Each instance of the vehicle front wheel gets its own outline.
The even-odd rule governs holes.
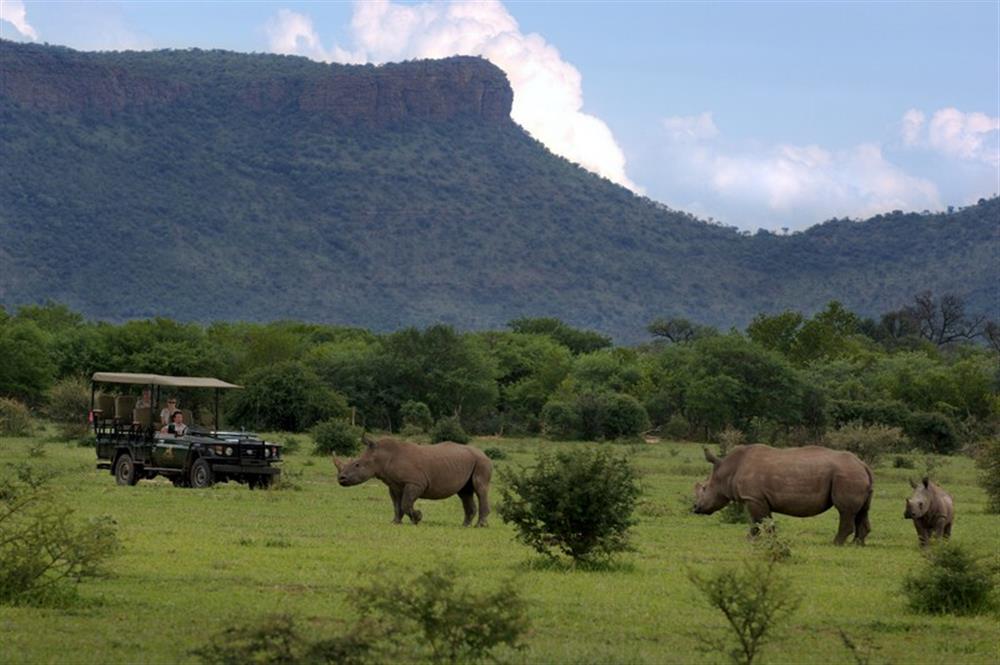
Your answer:
[[[135,485],[139,479],[133,459],[129,453],[123,453],[117,460],[115,464],[115,477],[118,485],[127,486]]]
[[[210,465],[205,459],[197,459],[191,467],[190,476],[190,486],[197,489],[207,488],[212,486],[214,482],[214,475]]]

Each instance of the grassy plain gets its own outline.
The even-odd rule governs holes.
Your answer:
[[[60,490],[83,516],[111,514],[119,527],[125,550],[114,562],[114,576],[83,583],[81,604],[68,610],[0,606],[0,661],[7,663],[195,663],[189,652],[227,626],[281,611],[295,615],[304,631],[318,637],[342,630],[354,617],[348,594],[372,575],[410,576],[443,562],[451,562],[474,588],[493,589],[503,579],[514,578],[529,603],[532,626],[525,651],[504,656],[510,661],[532,663],[720,663],[720,655],[700,652],[697,635],[722,630],[721,620],[688,581],[688,571],[735,565],[752,554],[744,525],[723,524],[718,517],[690,514],[692,484],[709,472],[698,445],[666,442],[626,447],[640,473],[643,487],[633,539],[636,549],[608,571],[582,571],[542,565],[494,512],[489,529],[462,529],[460,500],[418,502],[425,519],[419,526],[392,526],[388,492],[375,480],[354,489],[337,486],[330,461],[301,452],[287,457],[285,472],[300,489],[254,492],[233,483],[206,490],[177,489],[164,481],[144,481],[135,487],[117,487],[109,474],[94,469],[93,450],[35,439],[5,439],[0,442],[0,466],[26,462],[57,472]],[[779,532],[791,541],[793,556],[783,567],[802,596],[802,604],[763,656],[768,663],[855,663],[838,632],[842,630],[871,653],[871,663],[997,663],[1000,628],[997,615],[969,618],[920,616],[908,611],[900,591],[902,576],[922,563],[912,524],[902,518],[908,478],[920,474],[924,458],[916,457],[917,470],[878,467],[868,547],[833,547],[836,511],[808,520],[777,516]],[[984,554],[1000,551],[1000,517],[985,514],[985,493],[976,486],[973,463],[965,457],[942,458],[935,475],[956,499],[955,538]],[[535,440],[477,439],[473,445],[503,448],[509,455],[496,466],[529,463],[537,447],[576,446]]]

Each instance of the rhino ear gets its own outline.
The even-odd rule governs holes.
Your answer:
[[[376,440],[366,433],[362,434],[362,440],[365,445],[368,449],[373,449],[376,445]]]
[[[922,479],[922,481],[924,488],[929,488],[929,478],[930,477],[926,476]]]
[[[911,477],[909,480],[909,483],[911,487],[911,488],[916,489],[918,485],[917,484]]]
[[[721,462],[721,459],[716,456],[706,447],[704,449],[703,447],[705,459],[709,462],[714,466],[718,466]]]

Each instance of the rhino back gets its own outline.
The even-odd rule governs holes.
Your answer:
[[[431,499],[446,498],[459,492],[469,481],[480,457],[489,461],[485,455],[476,449],[460,444],[446,442],[428,446],[410,445],[398,447],[386,465],[385,475],[388,480],[401,483],[415,483],[425,487],[421,498]]]

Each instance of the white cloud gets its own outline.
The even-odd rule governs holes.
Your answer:
[[[272,50],[283,53],[296,53],[320,60],[354,63],[367,62],[379,63],[418,58],[441,58],[453,55],[477,55],[485,57],[505,71],[515,92],[511,117],[554,152],[634,191],[642,190],[627,177],[625,156],[607,125],[597,117],[584,113],[581,75],[577,69],[562,59],[558,51],[537,33],[523,34],[513,17],[499,1],[398,4],[385,0],[357,1],[351,23],[352,47],[325,49],[307,17],[283,9],[270,23],[268,29]]]
[[[23,36],[33,41],[37,41],[39,37],[35,29],[27,22],[26,9],[22,0],[0,0],[0,20],[5,21],[10,24]]]
[[[831,150],[815,145],[784,144],[743,146],[727,142],[707,112],[697,116],[665,118],[663,122],[666,133],[666,151],[658,157],[664,168],[665,199],[681,209],[695,209],[746,228],[757,226],[802,228],[831,217],[865,217],[895,209],[916,210],[941,208],[940,197],[935,184],[925,179],[911,176],[887,160],[878,144],[861,144],[845,150]]]
[[[1000,167],[1000,117],[992,117],[980,112],[965,113],[953,107],[937,110],[927,123],[921,111],[914,109],[907,111],[902,120],[902,136],[904,145],[933,150],[953,158],[986,163],[996,168]]]

